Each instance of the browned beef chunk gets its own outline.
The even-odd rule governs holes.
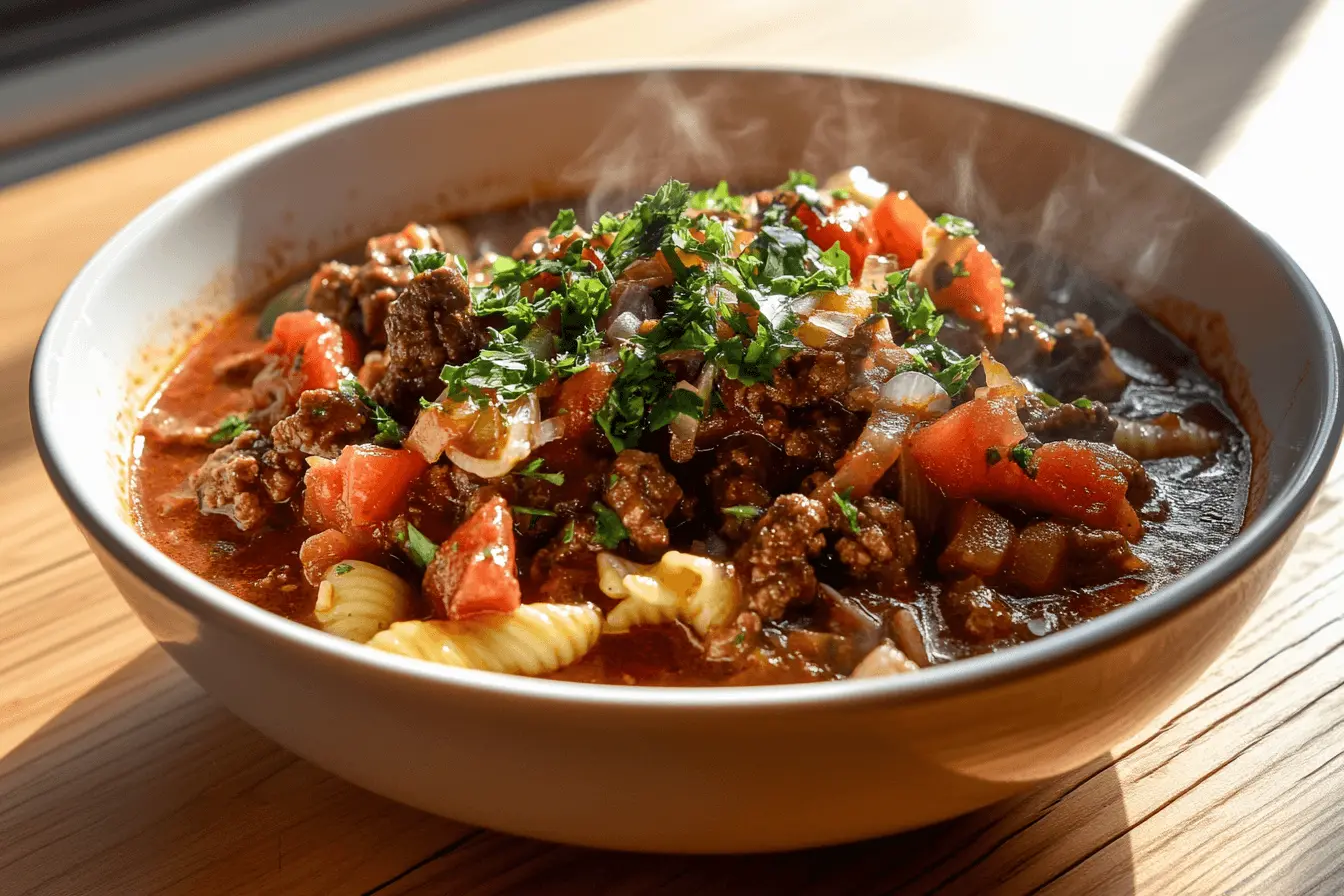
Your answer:
[[[762,623],[759,615],[751,611],[743,611],[733,621],[711,629],[704,638],[703,646],[705,658],[714,661],[729,661],[739,659],[746,654],[759,648],[762,642]]]
[[[743,588],[747,606],[767,619],[779,619],[791,604],[812,601],[818,585],[815,572],[808,560],[825,547],[824,529],[827,524],[826,510],[820,502],[799,494],[786,494],[778,497],[762,517],[749,538],[736,552],[734,560]]]
[[[469,287],[456,267],[448,266],[418,274],[390,309],[387,324],[386,372],[373,390],[373,398],[407,420],[415,414],[420,398],[433,399],[442,391],[440,376],[444,364],[460,364],[472,358],[487,341],[486,328],[472,313]]]
[[[552,540],[534,555],[529,572],[532,581],[539,584],[538,593],[542,600],[563,603],[574,603],[592,599],[597,588],[596,555],[604,549],[596,540],[596,519],[590,514],[574,517],[572,526],[566,524]]]
[[[716,450],[715,463],[709,474],[709,481],[715,504],[721,516],[720,534],[731,541],[741,541],[748,536],[756,520],[747,509],[755,506],[761,514],[771,501],[771,495],[766,486],[770,460],[776,450],[759,438],[750,437],[723,444]],[[725,513],[724,508],[739,508],[737,513]]]
[[[1070,580],[1077,585],[1093,585],[1109,582],[1144,569],[1148,565],[1133,554],[1129,543],[1119,532],[1098,530],[1082,525],[1071,527],[1068,533],[1068,571]]]
[[[992,351],[995,358],[1019,375],[1031,372],[1048,363],[1056,343],[1055,336],[1049,328],[1038,322],[1033,314],[1015,304],[1010,304],[1006,310],[1004,331]]]
[[[945,592],[943,598],[944,610],[950,622],[967,638],[982,644],[988,644],[1010,636],[1016,631],[1012,611],[995,591],[987,586],[975,575],[954,582]]]
[[[667,549],[669,534],[665,521],[682,499],[683,493],[675,478],[664,470],[656,455],[633,449],[621,451],[614,462],[604,494],[605,501],[616,513],[629,533],[630,540],[639,551],[651,555]]]
[[[1104,404],[1095,400],[1087,407],[1079,407],[1071,403],[1066,403],[1050,406],[1036,396],[1028,396],[1019,407],[1019,416],[1026,430],[1042,443],[1073,439],[1094,442],[1111,443],[1117,425]]]
[[[842,562],[856,579],[892,583],[904,581],[918,551],[918,538],[912,525],[907,521],[900,505],[892,500],[866,496],[856,504],[858,532],[854,533],[836,502],[832,501],[833,509],[829,508],[831,528],[846,533],[836,544],[836,552]]]
[[[1069,401],[1080,397],[1108,401],[1118,398],[1128,383],[1128,377],[1113,361],[1110,344],[1087,315],[1079,313],[1055,325],[1056,343],[1049,366],[1039,376],[1041,384],[1046,390],[1062,400]]]
[[[385,323],[390,305],[412,279],[409,259],[415,250],[443,250],[443,243],[436,229],[412,223],[400,231],[374,237],[367,242],[365,253],[367,261],[357,267],[333,261],[323,265],[310,280],[306,308],[331,317],[351,332],[363,334],[373,347],[381,347],[386,341]]]
[[[369,434],[367,409],[361,401],[332,390],[307,390],[301,394],[295,412],[277,422],[272,429],[271,437],[275,450],[282,454],[297,454],[335,459],[345,446],[365,439]]]
[[[195,491],[201,513],[228,515],[242,531],[250,531],[262,525],[269,516],[273,504],[288,501],[297,485],[297,478],[264,462],[264,458],[271,448],[269,442],[257,431],[249,430],[212,453],[189,479],[188,486]]]

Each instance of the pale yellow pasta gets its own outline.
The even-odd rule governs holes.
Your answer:
[[[372,638],[370,646],[392,653],[457,667],[513,674],[538,675],[553,672],[580,659],[595,644],[601,633],[602,613],[592,604],[573,605],[536,603],[522,605],[513,612],[457,621],[417,621],[399,622]]]
[[[1219,449],[1220,440],[1217,434],[1197,424],[1185,420],[1175,414],[1168,413],[1151,420],[1119,420],[1113,439],[1114,444],[1124,452],[1141,461],[1172,457],[1188,456],[1203,457],[1214,453]]]
[[[329,567],[320,585],[313,613],[323,630],[353,641],[366,642],[380,631],[412,614],[413,587],[391,571],[371,563],[349,559]]]
[[[730,565],[724,561],[670,550],[655,564],[638,564],[608,553],[598,554],[599,586],[606,595],[621,601],[608,615],[606,628],[610,631],[624,631],[637,624],[658,624],[680,618],[703,636],[714,626],[726,623],[737,615],[740,593]]]

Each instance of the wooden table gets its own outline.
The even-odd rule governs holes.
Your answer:
[[[679,0],[593,4],[227,116],[0,192],[0,557],[0,893],[248,893],[709,891],[1171,893],[1339,891],[1344,885],[1339,829],[1344,820],[1344,624],[1339,615],[1344,479],[1334,476],[1277,587],[1220,662],[1144,733],[1083,770],[984,811],[922,831],[858,845],[779,856],[705,859],[604,854],[513,838],[418,813],[356,789],[283,752],[225,712],[167,659],[127,610],[66,517],[34,454],[26,410],[26,378],[35,337],[59,291],[102,242],[148,203],[184,178],[246,145],[316,116],[398,91],[487,72],[600,58],[818,59],[956,84],[1044,106],[1106,128],[1126,128],[1201,168],[1226,196],[1288,246],[1338,310],[1344,282],[1338,262],[1340,190],[1329,96],[1344,80],[1338,45],[1344,29],[1344,4],[1136,1],[1104,10],[1066,0],[1014,4]]]

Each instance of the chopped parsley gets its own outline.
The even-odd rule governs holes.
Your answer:
[[[408,261],[413,273],[417,275],[427,271],[436,269],[444,266],[448,258],[448,254],[442,251],[417,249],[410,252],[408,256]]]
[[[377,444],[392,447],[400,446],[403,436],[401,427],[381,405],[374,401],[357,379],[347,378],[340,381],[339,390],[341,394],[359,401],[369,410],[376,429],[374,440]]]
[[[208,436],[207,442],[212,445],[222,445],[231,442],[244,432],[252,428],[250,423],[244,418],[237,415],[231,414],[221,421],[215,431]]]
[[[526,516],[537,517],[556,517],[557,515],[554,511],[546,509],[519,505],[511,505],[511,510],[515,513]]]
[[[934,224],[941,228],[950,236],[954,238],[973,237],[978,234],[978,229],[967,219],[948,214],[942,214],[934,219]]]
[[[598,544],[607,549],[613,549],[622,541],[626,540],[630,534],[616,513],[606,505],[600,502],[593,502],[592,509],[596,516],[596,528],[595,539]]]
[[[548,236],[552,238],[571,231],[576,225],[576,217],[575,212],[571,209],[565,209],[560,211],[548,231]]]
[[[1076,407],[1085,410],[1091,409],[1094,405],[1094,402],[1085,397],[1080,397],[1071,403]]]
[[[567,544],[571,543],[573,540],[575,528],[575,521],[571,518],[566,524],[561,537],[562,543]]]
[[[998,447],[990,446],[992,447],[987,448],[985,454],[987,464],[992,466],[998,463],[1002,460],[1002,453]]]
[[[1023,443],[1019,443],[1009,450],[1009,457],[1015,463],[1031,478],[1035,478],[1036,470],[1035,455],[1033,449]]]
[[[814,189],[818,187],[818,182],[815,176],[804,170],[790,170],[787,180],[777,188],[781,191],[790,191],[795,190],[800,186],[810,187]]]
[[[970,274],[964,262],[959,260],[952,267],[952,276],[955,278],[969,278]]]
[[[858,510],[849,498],[853,492],[852,486],[840,492],[833,493],[832,498],[839,508],[844,516],[850,531],[855,534],[859,534]]]
[[[715,188],[708,190],[703,190],[693,193],[689,202],[689,206],[694,209],[705,210],[720,210],[739,214],[743,212],[744,206],[744,197],[732,193],[726,181],[721,180]]]
[[[1007,277],[1001,276],[1001,283],[1004,289],[1011,290],[1016,287],[1015,281]]]
[[[541,472],[544,462],[542,458],[535,458],[520,469],[514,471],[517,475],[527,478],[533,478],[545,481],[553,485],[559,486],[564,484],[566,476],[562,473]]]
[[[337,576],[342,576],[352,571],[354,567],[348,563],[340,563],[333,567],[333,573]]]
[[[406,523],[405,533],[398,533],[398,541],[402,542],[409,557],[415,565],[423,569],[427,567],[433,560],[437,552],[437,546],[431,541],[412,524]]]
[[[913,369],[933,377],[952,397],[964,390],[980,360],[974,355],[963,357],[936,339],[944,323],[943,315],[939,315],[927,291],[912,280],[908,271],[899,271],[887,276],[887,289],[874,298],[879,311],[888,317],[893,327],[904,340],[904,346],[914,358]]]
[[[733,643],[736,646],[740,646],[745,642],[746,636],[746,631],[740,631],[734,638]]]
[[[851,198],[851,194],[849,190],[840,188],[830,190],[830,194],[834,199],[842,201],[847,200]]]
[[[740,519],[746,520],[755,519],[761,516],[764,512],[763,508],[753,505],[735,505],[722,508],[722,512],[727,515]]]
[[[1036,397],[1045,405],[1052,408],[1061,406],[1061,403],[1058,399],[1046,392],[1042,391],[1036,393]]]

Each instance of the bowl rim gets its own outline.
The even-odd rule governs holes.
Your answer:
[[[1199,175],[1137,142],[1035,107],[971,91],[843,67],[660,62],[567,65],[508,72],[441,84],[376,100],[305,123],[239,151],[186,180],[136,216],[96,252],[67,287],[50,314],[37,345],[30,374],[29,407],[38,452],[51,481],[87,537],[148,586],[193,614],[302,653],[314,662],[342,662],[419,686],[455,689],[484,696],[562,703],[572,702],[646,711],[768,712],[785,708],[912,704],[1028,677],[1078,660],[1136,636],[1161,621],[1182,613],[1241,575],[1280,540],[1307,509],[1324,481],[1344,429],[1339,390],[1344,351],[1336,325],[1319,293],[1292,259],[1269,237],[1211,190]],[[1312,354],[1323,362],[1328,386],[1322,398],[1320,420],[1300,463],[1277,497],[1261,508],[1228,549],[1145,598],[1049,636],[997,652],[930,667],[915,675],[763,686],[699,687],[626,686],[550,680],[446,667],[370,649],[271,613],[202,579],[159,552],[126,519],[95,506],[73,488],[67,470],[73,465],[46,413],[48,385],[62,356],[64,336],[82,306],[96,296],[102,275],[149,230],[192,196],[235,179],[277,155],[320,136],[370,119],[463,96],[563,80],[709,72],[728,78],[741,74],[797,75],[877,82],[956,99],[966,99],[1078,132],[1119,149],[1186,182],[1243,225],[1277,260],[1316,328]]]

